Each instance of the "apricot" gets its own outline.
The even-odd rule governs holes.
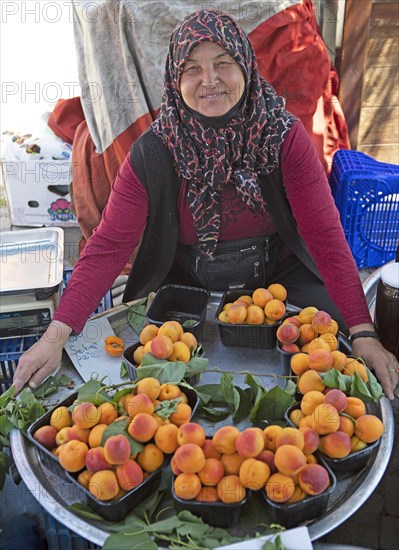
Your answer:
[[[71,414],[66,406],[60,406],[55,409],[52,413],[50,419],[50,425],[58,431],[65,427],[70,427],[72,424],[72,419]]]
[[[140,343],[144,345],[151,341],[151,340],[157,336],[159,329],[156,325],[152,324],[147,324],[142,330],[140,334]]]
[[[255,458],[267,464],[269,468],[271,474],[275,473],[277,470],[274,460],[274,452],[273,452],[269,450],[265,449],[258,455]]]
[[[320,441],[319,435],[316,431],[309,427],[304,426],[299,428],[299,430],[302,434],[304,438],[304,442],[303,451],[305,455],[310,455],[318,449]]]
[[[273,299],[266,303],[264,308],[265,314],[267,318],[271,320],[276,321],[280,320],[284,315],[286,311],[286,307],[282,301],[278,299]]]
[[[312,428],[312,424],[311,420],[312,416],[311,415],[307,415],[300,419],[299,424],[299,428],[308,427]]]
[[[140,413],[147,413],[150,415],[154,412],[155,408],[153,402],[148,395],[144,393],[140,393],[136,395],[128,394],[125,398],[123,406],[124,410],[126,410],[130,418],[133,418]]]
[[[241,502],[246,496],[246,491],[245,487],[241,483],[239,477],[236,475],[225,475],[219,482],[217,486],[217,493],[220,500],[225,503],[234,503]]]
[[[311,416],[312,428],[320,435],[325,435],[337,431],[339,427],[340,421],[339,415],[337,409],[333,406],[325,403],[317,406]]]
[[[330,347],[327,341],[320,337],[317,337],[308,343],[308,347],[307,351],[309,354],[315,351],[324,349],[325,350],[331,352]]]
[[[205,458],[213,458],[220,459],[222,454],[218,452],[214,446],[212,440],[210,439],[206,439],[202,445],[202,449],[204,453]]]
[[[152,377],[147,377],[138,381],[136,389],[136,394],[146,394],[153,402],[157,399],[160,393],[161,387],[160,382],[156,378]]]
[[[133,359],[135,364],[138,365],[142,363],[143,358],[146,353],[145,348],[145,346],[138,346],[133,353]]]
[[[312,306],[307,306],[309,307],[304,308],[299,312],[298,316],[301,323],[302,324],[311,324],[312,322],[313,317],[318,310],[317,308]]]
[[[177,439],[179,446],[181,446],[187,443],[194,443],[201,447],[202,447],[205,441],[206,437],[205,432],[203,427],[197,423],[191,422],[180,425],[182,426],[178,427]]]
[[[190,421],[192,410],[189,405],[185,403],[179,402],[176,407],[176,411],[169,416],[169,421],[179,427],[184,424]]]
[[[147,354],[147,353],[151,353],[151,346],[152,340],[149,340],[144,346],[144,348],[142,352],[143,356]],[[138,365],[139,367],[139,364]]]
[[[257,429],[253,428],[248,428],[241,432],[235,440],[235,448],[239,455],[245,458],[252,458],[256,456],[264,449],[265,441],[263,435]]]
[[[298,477],[299,481],[299,485],[304,492],[309,495],[316,495],[321,493],[326,490],[330,483],[329,476],[327,470],[322,466],[318,464],[306,464],[301,470]]]
[[[300,352],[300,348],[296,344],[292,344],[282,344],[280,347],[281,350],[290,353],[296,353]]]
[[[205,486],[203,487],[202,487],[200,492],[195,499],[197,501],[210,503],[211,502],[218,502],[219,500],[216,487],[209,486]]]
[[[264,430],[265,444],[265,448],[268,450],[275,452],[277,447],[276,445],[276,441],[277,435],[284,429],[280,426],[276,425],[269,425],[271,426],[267,426]]]
[[[76,440],[81,441],[85,443],[88,443],[88,439],[90,434],[91,429],[83,429],[78,426],[74,424],[69,428],[68,429],[68,436],[69,440]],[[59,435],[61,432],[60,430]]]
[[[291,369],[296,375],[300,376],[309,369],[309,355],[306,353],[296,353],[296,354],[292,356],[290,362]]]
[[[282,503],[283,502],[287,502],[294,495],[295,489],[295,484],[292,478],[288,476],[278,472],[279,473],[272,474],[267,481],[265,486],[265,490],[268,498],[274,502]]]
[[[295,488],[294,492],[291,498],[289,500],[288,498],[287,504],[291,504],[302,501],[307,496],[306,494],[299,485],[296,485]]]
[[[365,415],[358,417],[355,426],[355,435],[363,441],[367,443],[372,443],[378,440],[382,435],[384,430],[384,426],[381,420],[374,415],[366,414]]]
[[[93,403],[89,402],[83,402],[73,409],[72,416],[72,422],[82,429],[86,429],[91,428],[99,422],[100,418],[100,413],[97,408]]]
[[[319,338],[327,342],[329,346],[331,352],[337,350],[338,346],[338,341],[335,335],[332,334],[327,332],[328,333],[321,334]]]
[[[314,340],[317,336],[316,332],[310,323],[306,323],[301,325],[298,327],[299,336],[298,334],[298,342],[300,346],[302,346],[309,343]]]
[[[223,323],[229,323],[228,315],[228,311],[226,310],[222,311],[221,311],[218,316],[218,320]]]
[[[119,486],[124,490],[129,491],[133,489],[142,483],[144,478],[142,470],[138,463],[133,460],[129,460],[123,464],[117,466],[116,471],[116,475]]]
[[[322,437],[320,441],[320,450],[325,454],[331,458],[343,458],[347,456],[351,451],[351,443],[350,436],[343,432],[337,431],[336,432],[328,434]]]
[[[290,412],[289,417],[290,421],[297,427],[299,427],[300,423],[300,420],[305,416],[301,409],[295,409]]]
[[[175,458],[176,457],[172,456],[170,464],[171,464],[171,469],[174,475],[178,475],[183,472],[178,468],[176,464]]]
[[[350,437],[354,434],[354,430],[355,428],[354,423],[351,418],[345,417],[347,416],[341,416],[340,414],[340,422],[338,431],[340,431],[344,432]]]
[[[242,295],[236,300],[239,301],[246,303],[248,307],[254,303],[252,297],[248,295]]]
[[[359,375],[362,380],[367,383],[368,381],[368,375],[366,366],[362,363],[356,360],[348,358],[348,360],[343,370],[344,373],[347,374],[354,375],[355,371]]]
[[[166,336],[173,342],[171,343],[175,343],[178,341],[179,337],[179,332],[176,326],[170,325],[163,325],[159,328],[158,335],[161,335]]]
[[[182,395],[182,391],[180,389],[176,384],[172,384],[165,383],[160,386],[160,392],[158,398],[160,401],[167,400],[171,400],[179,397]]]
[[[236,452],[235,442],[238,436],[240,435],[240,431],[236,427],[232,426],[223,426],[217,430],[213,436],[212,441],[213,445],[217,451],[223,454],[232,454]]]
[[[94,448],[102,446],[101,445],[102,436],[105,430],[109,426],[106,424],[98,424],[92,428],[89,433],[88,438],[88,444],[90,448]]]
[[[201,490],[201,482],[197,474],[191,473],[181,473],[175,478],[174,483],[174,489],[176,496],[182,499],[187,500],[195,499],[199,494]]]
[[[184,330],[181,324],[177,321],[173,320],[168,320],[170,321],[165,321],[162,326],[166,327],[167,326],[172,326],[176,328],[178,332],[179,336],[179,340],[180,338],[180,337],[184,332]]]
[[[264,310],[260,307],[256,305],[249,305],[247,309],[247,315],[246,313],[245,323],[250,324],[258,325],[263,324],[265,316]]]
[[[102,470],[112,469],[112,465],[108,463],[105,457],[104,449],[101,447],[96,447],[88,450],[86,454],[85,461],[86,469],[93,473]]]
[[[198,471],[198,476],[202,484],[206,486],[216,486],[225,474],[223,463],[219,460],[214,458],[209,458],[205,460],[205,465],[202,470]]]
[[[85,469],[78,475],[77,480],[81,485],[87,489],[88,489],[89,483],[90,480],[93,474],[93,473],[86,469]]]
[[[156,446],[165,454],[170,454],[175,452],[179,445],[177,439],[178,428],[175,424],[171,423],[160,426],[156,432],[154,438]]]
[[[354,397],[347,397],[347,405],[343,411],[343,412],[356,419],[365,414],[366,412],[366,407],[364,403],[360,398]]]
[[[191,352],[196,350],[198,346],[197,340],[195,336],[188,332],[184,332],[186,333],[181,334],[179,338],[179,340],[185,344],[186,344],[190,351]]]
[[[122,434],[118,434],[120,435],[110,436],[106,441],[104,447],[104,454],[106,461],[110,464],[116,464],[114,465],[122,464],[128,460],[130,456],[131,450],[129,440]]]
[[[300,404],[300,407],[304,415],[308,415],[312,414],[317,406],[325,402],[325,396],[321,391],[312,390],[304,394]]]
[[[159,359],[166,359],[172,354],[173,350],[173,344],[170,338],[166,336],[162,335],[157,335],[151,342],[151,352],[153,356]]]
[[[241,303],[234,304],[233,302],[233,304],[227,311],[227,318],[229,323],[236,324],[240,324],[244,323],[246,317],[247,311],[246,306]]]
[[[94,473],[89,482],[89,492],[99,500],[103,501],[107,501],[117,497],[120,490],[115,472],[109,470],[105,470]]]
[[[333,405],[336,408],[338,412],[342,412],[346,408],[347,404],[347,397],[344,392],[338,389],[331,389],[326,393],[324,403]]]
[[[71,440],[69,437],[69,433],[71,429],[71,427],[65,427],[60,430],[60,431],[56,433],[55,442],[57,446],[60,446]],[[87,435],[87,439],[83,442],[87,443],[88,437]]]
[[[317,371],[313,370],[310,370],[303,373],[300,377],[297,385],[299,390],[302,394],[306,394],[308,392],[313,390],[321,392],[325,390],[325,385],[324,385],[321,377]]]
[[[225,475],[238,475],[240,467],[242,463],[245,459],[240,455],[236,452],[228,455],[226,454],[222,454],[220,459],[224,467]]]
[[[188,443],[179,447],[176,451],[174,455],[176,466],[184,473],[197,473],[204,468],[206,459],[202,450],[199,446],[193,443]]]
[[[162,451],[154,444],[150,443],[150,444],[145,445],[144,449],[138,454],[137,461],[141,468],[150,474],[160,468],[163,463],[164,459],[164,455]]]
[[[51,451],[56,445],[57,430],[54,426],[46,425],[39,428],[34,432],[33,436],[35,440],[47,449]]]
[[[312,454],[305,454],[306,458],[307,464],[317,464],[318,462],[317,458]]]
[[[310,369],[319,372],[326,372],[331,369],[332,365],[332,355],[330,350],[322,349],[317,349],[311,352],[309,348],[310,353],[309,354],[309,365]]]
[[[306,463],[306,458],[303,452],[297,447],[293,445],[282,445],[276,449],[274,460],[278,471],[288,476],[295,476],[299,471]]]
[[[328,313],[322,310],[318,310],[312,318],[312,325],[315,330],[318,334],[321,334],[329,332],[329,329],[332,318],[331,317]]]
[[[273,298],[278,299],[284,302],[286,300],[287,296],[287,292],[286,288],[282,285],[278,283],[273,283],[268,286],[267,289],[268,290],[272,293],[273,297]]]
[[[239,478],[242,485],[248,489],[254,490],[258,490],[264,487],[266,482],[270,476],[270,471],[269,467],[266,463],[261,461],[254,458],[248,458],[242,463],[239,472]]]
[[[268,290],[264,288],[259,288],[254,291],[252,295],[253,303],[263,309],[266,306],[267,302],[271,301],[274,298],[272,293]]]
[[[115,405],[107,402],[102,404],[98,407],[98,411],[100,412],[100,416],[98,424],[104,424],[108,425],[115,421],[118,415]]]
[[[293,445],[297,447],[302,450],[304,446],[304,438],[302,433],[298,429],[290,427],[287,427],[277,434],[276,441],[276,447],[277,449],[283,445]]]
[[[159,425],[157,421],[151,414],[145,413],[139,413],[133,417],[128,427],[128,432],[130,436],[137,441],[143,443],[147,442],[154,437]]]
[[[188,347],[184,342],[178,341],[173,344],[173,351],[168,360],[173,362],[174,361],[181,361],[187,364],[191,357],[191,353],[189,348]]]
[[[284,344],[288,344],[296,342],[299,336],[299,329],[295,324],[287,323],[280,326],[277,330],[276,336],[279,341]]]
[[[62,467],[69,472],[76,472],[84,468],[86,455],[88,451],[88,446],[84,443],[80,441],[73,440],[68,442],[63,445],[61,449],[59,455],[59,460]]]
[[[351,453],[360,451],[366,448],[367,447],[367,443],[361,440],[358,436],[354,435],[350,436],[351,442]]]
[[[347,357],[343,352],[336,350],[335,349],[332,353],[333,360],[332,367],[336,369],[340,372],[342,372],[346,365]]]
[[[229,308],[234,304],[232,303],[225,303],[223,306],[222,311],[223,311],[227,312]]]

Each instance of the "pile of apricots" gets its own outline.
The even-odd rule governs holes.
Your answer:
[[[178,440],[179,446],[171,459],[171,468],[175,475],[174,490],[176,496],[184,500],[194,500],[208,503],[221,502],[230,504],[242,502],[245,498],[248,490],[257,491],[262,489],[270,500],[281,503],[285,502],[289,504],[300,501],[309,496],[323,493],[331,485],[328,471],[318,463],[312,452],[318,447],[306,431],[295,428],[272,425],[263,430],[256,427],[248,428],[241,431],[235,426],[224,426],[217,430],[211,439],[206,438],[204,430],[199,424],[191,422],[180,427],[181,435]]]
[[[141,366],[142,359],[145,354],[150,353],[155,357],[159,359],[165,359],[171,362],[176,361],[180,361],[187,363],[198,348],[198,344],[195,336],[189,332],[185,332],[181,324],[176,321],[167,321],[159,327],[153,324],[149,324],[144,327],[140,334],[140,344],[134,352],[133,358],[137,366]]]
[[[72,412],[65,406],[58,407],[52,412],[49,425],[42,426],[32,434],[34,439],[58,458],[61,466],[68,472],[79,473],[77,479],[93,496],[102,501],[119,498],[142,483],[147,476],[162,466],[165,454],[173,453],[177,447],[177,435],[181,426],[190,421],[192,410],[185,395],[176,384],[161,384],[157,379],[148,377],[138,381],[135,391],[120,398],[117,405],[108,402],[97,406],[90,402],[75,402]],[[140,453],[132,455],[130,443],[127,437],[122,433],[108,437],[102,447],[101,443],[104,431],[114,422],[126,422],[127,434],[136,441],[145,445]],[[160,418],[155,411],[157,404],[180,397],[175,410],[167,419]],[[124,412],[118,417],[118,409]]]
[[[287,291],[283,285],[276,283],[270,285],[266,288],[258,288],[250,295],[243,295],[239,297],[233,302],[224,304],[222,310],[218,316],[218,320],[223,323],[232,324],[239,324],[260,325],[264,324],[273,325],[285,315],[286,309],[284,302],[287,297]]]

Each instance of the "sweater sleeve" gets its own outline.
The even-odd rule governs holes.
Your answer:
[[[141,184],[134,172],[128,155],[119,170],[113,183],[108,203],[102,214],[102,220],[88,241],[76,265],[54,316],[55,320],[61,321],[74,329],[77,334],[81,332],[87,319],[98,306],[102,298],[111,287],[140,241],[145,228],[149,208],[147,192]]]
[[[340,222],[339,213],[335,205],[324,169],[320,162],[313,144],[302,123],[298,122],[293,127],[283,145],[281,167],[283,180],[288,199],[301,236],[306,244],[322,277],[329,295],[338,308],[348,328],[363,323],[370,323],[371,321],[359,274]]]

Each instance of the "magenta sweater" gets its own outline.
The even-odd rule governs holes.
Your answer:
[[[299,231],[309,250],[323,279],[330,296],[338,308],[348,328],[358,324],[371,322],[370,316],[357,269],[344,235],[324,170],[317,156],[315,148],[301,122],[297,122],[292,128],[282,147],[281,172],[284,185]],[[78,333],[82,330],[87,319],[96,308],[139,244],[145,228],[148,211],[148,195],[133,171],[128,155],[114,180],[108,203],[102,215],[102,221],[89,240],[76,266],[56,312],[53,318],[67,324]],[[278,230],[268,213],[252,213],[239,197],[231,185],[227,185],[221,196],[221,215],[220,240],[225,241],[273,234]],[[182,183],[178,201],[179,225],[179,243],[195,245],[197,238],[186,197],[186,185]]]

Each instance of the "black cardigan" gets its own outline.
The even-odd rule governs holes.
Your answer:
[[[124,302],[147,296],[152,291],[156,291],[172,267],[178,238],[178,221],[177,202],[181,182],[174,168],[171,155],[160,139],[149,129],[134,143],[130,151],[130,160],[133,170],[148,193],[149,203],[149,212],[146,227],[128,279],[123,298]],[[321,279],[313,259],[299,233],[283,186],[280,168],[267,175],[262,175],[260,179],[262,195],[283,240],[293,253],[316,275]]]

